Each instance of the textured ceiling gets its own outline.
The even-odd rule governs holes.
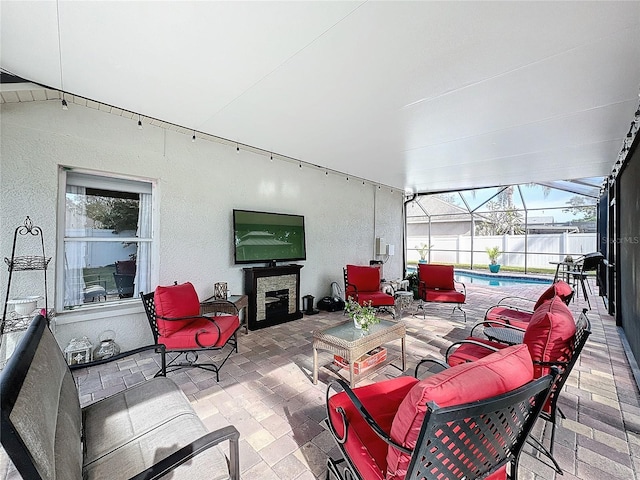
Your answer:
[[[3,0],[0,15],[0,64],[3,70],[40,84],[155,119],[412,192],[427,192],[532,182],[547,182],[608,175],[638,106],[640,79],[640,2],[269,2],[168,1],[160,2],[23,2]]]

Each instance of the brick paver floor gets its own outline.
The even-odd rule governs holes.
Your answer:
[[[203,420],[211,430],[232,423],[240,432],[240,462],[242,479],[325,479],[327,455],[338,457],[339,453],[330,435],[321,425],[324,418],[326,385],[334,376],[332,369],[321,367],[318,385],[312,385],[312,332],[344,320],[343,312],[321,313],[296,321],[239,335],[239,353],[232,355],[221,373],[218,383],[212,373],[196,369],[185,369],[169,374],[182,388]],[[520,461],[519,476],[523,480],[556,479],[570,480],[577,479],[640,480],[640,396],[614,320],[606,312],[602,299],[595,295],[591,297],[592,310],[588,314],[593,331],[560,397],[559,404],[566,418],[559,419],[556,434],[555,457],[564,471],[561,477],[528,446]],[[444,305],[428,305],[416,315],[416,303],[402,316],[407,328],[407,374],[411,375],[419,359],[427,356],[441,358],[450,342],[466,337],[475,321],[482,319],[487,308],[506,295],[517,295],[536,299],[546,286],[526,284],[510,287],[496,287],[471,284],[467,286],[467,324],[459,312],[452,313],[451,307]],[[76,375],[82,403],[87,404],[153,375],[157,369],[157,359],[149,354],[124,360],[112,365],[86,369]],[[361,380],[360,385],[402,374],[397,368],[389,365]],[[581,297],[569,305],[576,316],[587,303]],[[386,345],[390,355],[399,355],[399,340]],[[333,355],[320,351],[320,364],[330,364]],[[545,435],[544,422],[538,421],[535,434]],[[5,478],[7,468],[5,463],[0,478]]]

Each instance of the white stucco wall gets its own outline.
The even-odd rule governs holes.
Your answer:
[[[159,256],[153,276],[158,285],[191,280],[202,299],[212,294],[214,281],[226,281],[232,294],[242,292],[242,267],[233,263],[232,234],[232,209],[237,208],[305,215],[307,250],[307,259],[301,272],[301,295],[312,294],[318,299],[328,294],[331,281],[342,283],[342,267],[347,263],[367,264],[374,256],[374,237],[380,236],[395,247],[396,254],[385,263],[384,272],[388,279],[402,276],[403,195],[401,191],[346,179],[346,175],[327,174],[322,170],[291,163],[247,151],[236,152],[235,147],[201,139],[192,144],[190,136],[145,124],[143,130],[137,129],[137,118],[129,119],[98,109],[97,103],[86,106],[70,105],[68,112],[61,110],[59,100],[0,105],[0,257],[10,257],[14,229],[23,223],[27,215],[44,230],[46,255],[53,257],[47,273],[49,284],[49,306],[53,306],[55,296],[56,234],[59,165],[148,179],[156,182],[157,215],[153,218]],[[71,338],[86,335],[95,345],[101,332],[109,328],[116,332],[116,340],[125,350],[151,342],[152,337],[139,300],[134,299],[119,306],[100,305],[75,312],[58,312],[53,326],[59,342],[63,348]],[[42,288],[40,272],[14,273],[11,296],[40,293]],[[5,298],[8,273],[5,267],[0,272],[1,302]]]

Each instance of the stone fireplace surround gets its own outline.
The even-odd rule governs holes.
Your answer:
[[[285,265],[279,266],[244,268],[244,287],[249,299],[248,316],[248,326],[250,330],[258,329],[302,318],[303,314],[300,310],[300,302],[299,283],[301,265]],[[281,298],[287,297],[287,310],[279,309],[275,312],[269,312],[267,308],[268,298],[273,298],[276,292],[281,292]],[[288,292],[284,295],[282,291]]]

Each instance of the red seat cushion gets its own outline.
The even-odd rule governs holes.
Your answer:
[[[528,348],[522,344],[508,347],[474,362],[457,365],[418,382],[411,389],[400,405],[391,427],[391,438],[400,444],[414,449],[425,415],[427,402],[432,401],[441,407],[463,404],[492,397],[518,388],[533,379],[533,367]],[[404,478],[411,457],[389,446],[387,457],[387,480],[399,480]],[[504,467],[490,477],[492,480],[507,477]]]
[[[558,295],[550,300],[545,301],[535,311],[524,335],[523,341],[529,348],[532,358],[536,361],[548,362],[565,361],[569,359],[572,350],[576,332],[575,321],[571,312]],[[535,366],[535,374],[537,378],[549,372],[549,367]]]
[[[479,345],[472,343],[464,343],[457,347],[454,351],[447,359],[447,363],[451,366],[454,366],[463,363],[476,361],[494,352],[489,348],[485,348]],[[472,338],[473,341],[489,346],[493,348],[502,349],[506,348],[509,345],[481,338]]]
[[[380,269],[377,267],[351,265],[347,265],[347,282],[356,286],[359,294],[366,292],[375,292],[380,291]]]
[[[361,305],[365,303],[370,301],[372,306],[376,307],[381,306],[393,306],[395,301],[393,296],[383,292],[361,292],[358,296],[358,301]]]
[[[154,301],[159,332],[161,336],[168,336],[180,330],[191,323],[193,319],[170,321],[165,320],[159,317],[172,318],[200,316],[200,306],[198,297],[194,287],[189,281],[180,285],[164,286],[158,286],[154,293]]]
[[[499,305],[489,309],[485,315],[485,320],[501,321],[526,330],[534,312],[523,311]],[[546,301],[552,299],[557,296],[566,304],[573,294],[573,290],[570,285],[563,281],[557,281],[548,288],[543,293],[538,299],[534,307],[534,311]]]
[[[419,281],[424,282],[427,288],[430,289],[455,290],[454,281],[454,269],[452,265],[418,264],[418,271]]]
[[[349,456],[353,461],[362,478],[369,479],[384,479],[387,468],[386,464],[387,456],[387,444],[374,433],[358,412],[345,393],[341,392],[329,398],[329,418],[338,436],[343,437],[344,433],[342,419],[336,408],[343,407],[348,421],[348,436],[344,447]],[[394,379],[379,382],[353,389],[357,396],[365,407],[386,433],[391,432],[391,425],[399,405],[413,386],[419,381],[415,378],[407,376],[402,376]]]
[[[533,313],[514,309],[506,306],[502,306],[498,305],[489,309],[485,315],[485,320],[504,322],[508,324],[512,324],[521,328],[526,328],[530,320]]]
[[[456,303],[464,303],[466,299],[464,294],[455,290],[436,290],[428,288],[424,292],[425,294],[423,300],[429,302]]]
[[[217,315],[210,319],[201,317],[194,320],[181,329],[159,339],[159,343],[163,344],[169,349],[191,349],[204,347],[211,348],[221,348],[240,326],[238,315]],[[196,334],[198,334],[197,338],[200,345],[196,342]],[[214,321],[215,325],[211,322]]]

